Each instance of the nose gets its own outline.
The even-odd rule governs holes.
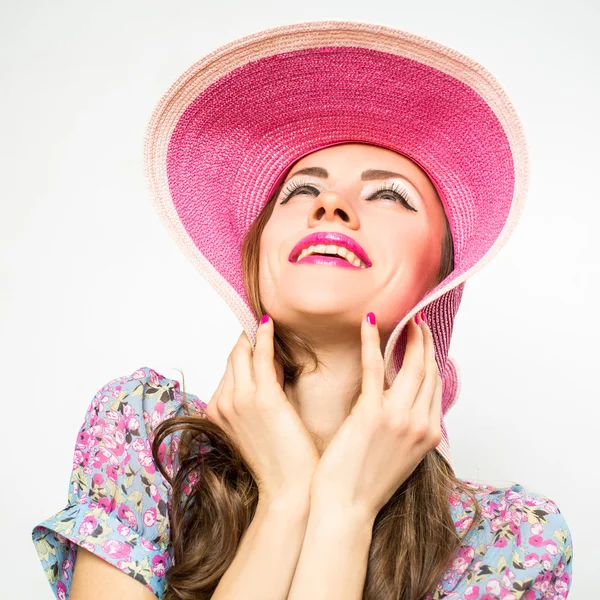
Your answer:
[[[352,229],[358,229],[359,224],[358,217],[354,208],[343,195],[333,190],[328,190],[320,193],[315,199],[309,215],[309,226],[314,226],[324,221],[335,222],[341,220],[348,227]]]

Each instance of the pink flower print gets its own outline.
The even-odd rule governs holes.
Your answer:
[[[88,431],[80,431],[78,435],[77,442],[77,446],[82,448],[86,448],[88,446],[89,438],[90,440],[90,435]]]
[[[552,556],[557,556],[558,552],[557,546],[555,542],[551,540],[546,540],[545,543],[545,548],[548,553]]]
[[[143,520],[144,524],[148,527],[152,527],[156,522],[156,510],[155,508],[151,508],[146,510],[143,514]]]
[[[131,531],[130,527],[127,526],[122,524],[120,524],[116,527],[118,532],[121,536],[126,537],[130,535]]]
[[[529,537],[529,541],[528,539],[530,545],[535,547],[539,547],[543,546],[544,542],[543,538],[539,535],[536,534]]]
[[[565,569],[565,565],[562,560],[563,557],[561,555],[561,559],[559,563],[554,569],[554,574],[559,578],[563,577]],[[549,566],[545,568],[552,568]]]
[[[515,500],[522,500],[523,498],[523,494],[524,493],[513,490],[508,489],[506,493],[505,497],[507,501],[512,502]]]
[[[151,566],[152,571],[156,576],[161,577],[165,574],[166,570],[166,562],[163,556],[154,556],[152,560],[152,568]]]
[[[479,587],[477,586],[469,586],[466,590],[464,596],[465,600],[477,600],[479,597]]]
[[[118,517],[122,520],[126,520],[130,527],[137,527],[137,521],[136,516],[132,510],[125,504],[120,504],[118,508]]]
[[[165,442],[161,442],[158,449],[158,457],[160,462],[163,464],[166,451],[166,446]]]
[[[80,545],[86,549],[91,552],[95,552],[96,547],[95,546],[93,543],[88,542],[84,542],[80,544]]]
[[[57,583],[57,587],[56,590],[59,600],[66,600],[67,598],[67,589],[65,585],[60,579]]]
[[[458,527],[460,531],[467,531],[469,528],[472,522],[473,518],[469,516],[466,517],[462,519],[461,519],[454,524]],[[196,473],[196,478],[198,477]],[[195,483],[195,480],[194,482],[191,483]]]
[[[130,560],[131,547],[127,544],[120,542],[116,540],[107,540],[102,547],[103,551],[113,558],[120,558]]]
[[[131,378],[139,380],[140,379],[142,379],[146,377],[146,373],[145,373],[144,369],[137,369],[131,376]]]
[[[157,386],[160,382],[160,377],[158,373],[151,369],[149,369],[149,375],[150,381],[152,385]]]
[[[95,473],[93,476],[93,481],[95,485],[101,485],[104,481],[104,479],[101,473]]]
[[[491,596],[495,598],[499,597],[502,589],[499,579],[490,579],[486,584],[486,592]]]
[[[106,468],[106,473],[110,480],[111,480],[116,483],[117,483],[118,476],[118,472],[115,467],[111,464],[109,464]]]
[[[110,451],[105,448],[100,448],[94,458],[92,463],[92,467],[97,468],[101,468],[104,463],[108,461],[111,455]]]
[[[98,399],[100,404],[106,404],[110,399],[108,395],[106,394],[104,394]]]
[[[164,407],[164,403],[158,403],[156,408],[152,415],[151,424],[152,428],[154,429],[161,423],[163,419]]]
[[[135,408],[128,402],[124,403],[124,404],[122,409],[124,417],[128,419],[135,415]]]
[[[140,423],[138,419],[136,417],[132,416],[127,420],[126,425],[127,429],[131,431],[135,431],[139,429],[140,427]]]
[[[82,535],[89,536],[96,530],[97,526],[97,521],[95,517],[91,515],[86,516],[80,525],[78,533]]]
[[[77,469],[83,462],[83,453],[79,450],[78,449],[74,451],[73,458],[73,470]]]
[[[140,536],[141,543],[143,547],[149,550],[157,550],[158,548],[157,546],[145,538],[141,537]]]
[[[117,411],[113,410],[108,410],[110,411],[106,411],[106,417],[111,420],[114,421],[118,421],[120,417],[119,413]]]
[[[532,534],[537,535],[541,534],[544,530],[543,524],[539,523],[535,523],[531,525],[530,530]]]
[[[199,478],[197,471],[192,471],[188,474],[187,478],[189,481],[190,485],[195,485],[197,482]]]
[[[145,448],[145,444],[143,439],[138,437],[133,440],[132,445],[133,448],[137,453]]]
[[[161,498],[159,491],[157,487],[154,483],[152,483],[149,488],[149,492],[151,497],[155,502],[159,502]]]
[[[108,514],[115,510],[116,504],[115,498],[110,498],[106,497],[104,498],[100,498],[98,501],[98,506],[99,506]]]
[[[145,450],[138,452],[138,458],[140,465],[144,467],[144,468],[148,474],[153,474],[157,471],[151,453]]]
[[[526,555],[525,555],[523,563],[526,568],[530,568],[535,566],[539,564],[540,560],[538,555],[534,553],[530,553]]]
[[[495,542],[494,547],[503,548],[507,546],[508,542],[506,538],[507,537],[502,536]]]
[[[502,575],[502,585],[508,588],[512,585],[512,580],[515,579],[516,575],[515,574],[508,566]]]
[[[554,584],[555,592],[562,597],[567,598],[569,580],[567,576],[567,580],[562,579],[557,579]]]
[[[486,519],[487,520],[491,520],[494,518],[494,514],[495,514],[492,508],[488,504],[484,504],[482,507],[482,517]]]

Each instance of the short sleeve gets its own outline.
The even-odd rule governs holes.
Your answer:
[[[517,600],[566,599],[571,585],[573,545],[570,529],[563,515],[555,502],[548,498],[528,491],[518,483],[508,488],[488,494],[482,504],[483,520],[474,533],[466,540],[439,584],[437,592],[427,597],[427,600],[453,599],[468,600]],[[468,517],[465,529],[471,523]]]
[[[178,381],[166,378],[147,367],[141,367],[130,375],[111,380],[96,393],[89,406],[76,439],[66,507],[35,526],[32,531],[32,539],[46,576],[56,597],[61,600],[68,599],[78,547],[82,546],[140,582],[161,599],[164,588],[164,576],[172,560],[169,533],[170,488],[153,461],[151,448],[154,427],[167,418],[185,413]],[[178,438],[176,433],[162,441],[159,454],[168,474],[172,477]],[[186,403],[190,414],[205,412],[206,405],[186,390]]]

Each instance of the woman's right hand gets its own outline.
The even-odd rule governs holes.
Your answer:
[[[245,332],[241,334],[228,358],[226,370],[206,409],[207,418],[216,423],[233,438],[250,468],[258,486],[260,500],[268,502],[274,500],[299,498],[308,499],[312,477],[319,459],[319,455],[311,436],[283,390],[283,368],[274,360],[274,324],[270,317],[267,322],[258,326],[256,346],[253,353],[250,341]]]

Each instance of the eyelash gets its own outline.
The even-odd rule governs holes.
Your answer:
[[[416,211],[409,202],[409,197],[407,193],[403,188],[397,187],[395,183],[392,183],[389,187],[384,184],[377,189],[372,196],[367,199],[370,200],[382,192],[390,192],[397,198],[395,202],[402,204],[412,211]],[[304,181],[291,181],[282,192],[284,197],[280,204],[287,202],[293,193],[300,188],[309,188],[319,192],[319,191],[316,187],[309,185]]]

